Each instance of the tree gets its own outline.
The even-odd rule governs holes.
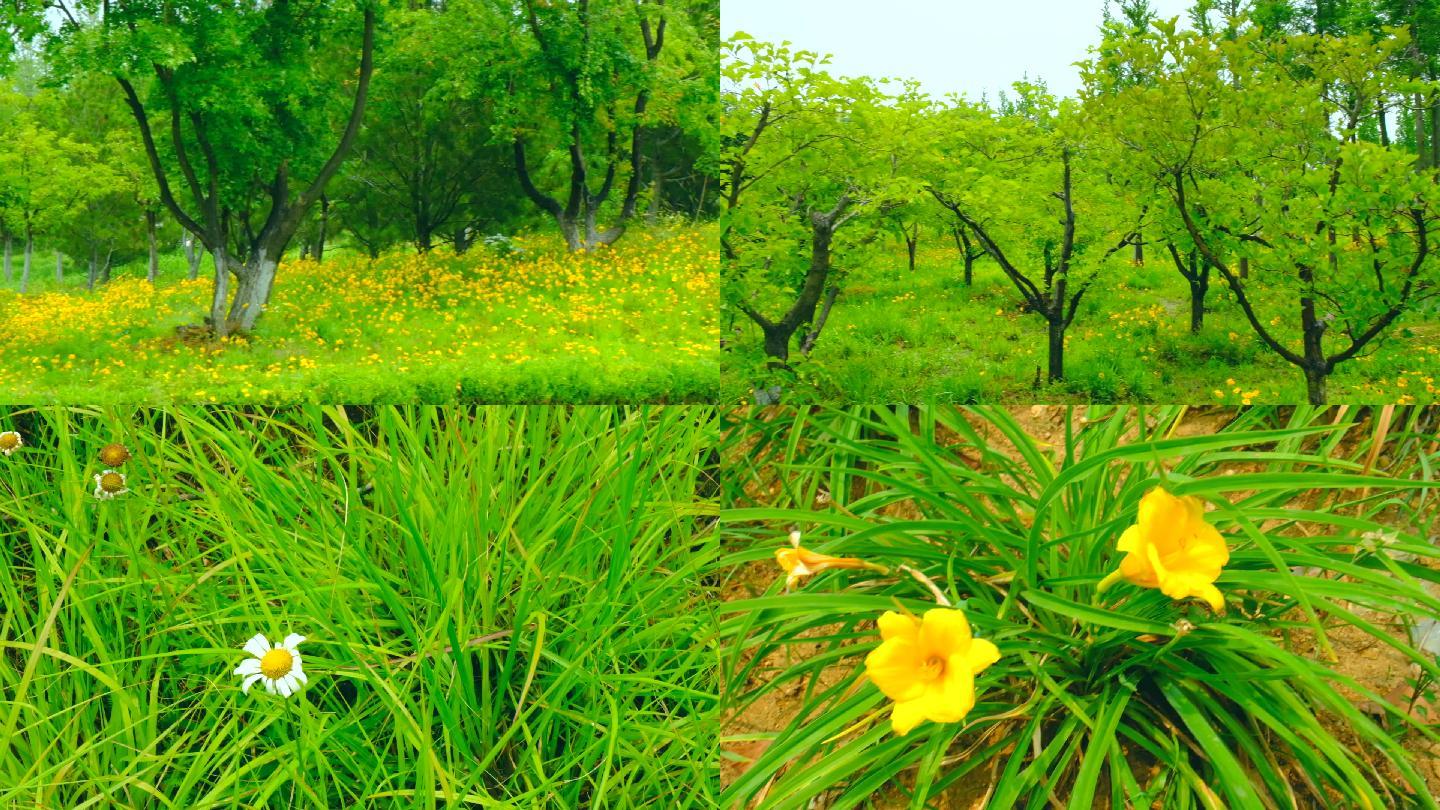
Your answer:
[[[713,130],[714,66],[713,11],[708,4],[653,0],[581,0],[571,3],[487,0],[482,25],[498,34],[482,51],[483,63],[461,62],[478,83],[477,96],[502,100],[496,130],[511,150],[517,181],[526,197],[556,222],[571,251],[589,250],[616,241],[636,214],[643,183],[648,134],[661,122],[698,124]],[[609,228],[600,228],[601,211],[621,184],[623,189]],[[547,190],[556,185],[566,189],[558,195]],[[705,116],[697,121],[694,110]]]
[[[912,92],[888,99],[867,79],[835,79],[822,70],[824,60],[814,53],[759,42],[739,33],[728,42],[723,81],[735,89],[728,96],[722,126],[721,252],[726,300],[760,328],[772,369],[788,369],[795,337],[802,356],[812,352],[840,290],[834,263],[838,235],[867,213],[914,197],[892,156],[917,121],[925,100]],[[852,249],[871,239],[884,222],[873,222],[840,249]],[[783,311],[778,317],[766,313],[774,305]]]
[[[1177,30],[1173,20],[1123,44],[1111,58],[1126,60],[1154,81],[1116,90],[1103,86],[1104,69],[1086,70],[1098,116],[1133,159],[1136,172],[1156,178],[1201,258],[1222,275],[1262,345],[1302,371],[1310,403],[1321,404],[1326,400],[1326,380],[1336,367],[1373,346],[1421,299],[1434,295],[1436,275],[1429,245],[1437,221],[1435,171],[1402,150],[1360,140],[1361,123],[1378,114],[1377,98],[1415,91],[1418,86],[1387,68],[1409,44],[1404,30],[1380,41],[1368,35],[1329,37],[1303,34],[1267,39],[1258,26],[1245,27],[1230,38]],[[1288,313],[1295,330],[1288,336],[1279,328]],[[1241,258],[1252,267],[1248,278],[1237,270]]]
[[[195,236],[215,258],[216,270],[210,322],[218,334],[251,330],[266,305],[283,251],[359,137],[372,70],[377,8],[368,1],[301,6],[286,0],[243,6],[197,2],[159,5],[121,0],[57,0],[62,21],[42,35],[63,79],[105,74],[117,81],[135,122],[162,203],[178,223]],[[331,136],[340,119],[337,95],[347,107],[338,139]],[[13,22],[18,14],[8,9],[0,14]],[[236,282],[232,300],[229,285],[232,274]],[[185,199],[174,193],[178,181]]]
[[[926,171],[927,190],[985,250],[1020,294],[1026,310],[1043,318],[1047,326],[1047,381],[1064,380],[1065,336],[1104,259],[1132,242],[1132,231],[1123,224],[1105,183],[1085,175],[1088,145],[1073,109],[1059,104],[1039,86],[1017,83],[1017,97],[997,110],[960,103],[934,118],[930,165]],[[1102,244],[1113,245],[1096,260],[1089,251]]]
[[[32,271],[34,246],[36,235],[58,230],[75,211],[82,209],[90,200],[104,195],[112,188],[113,178],[107,167],[98,161],[94,150],[37,124],[29,114],[18,117],[0,136],[0,183],[5,199],[5,231],[21,236],[25,246],[19,291],[27,293]]]

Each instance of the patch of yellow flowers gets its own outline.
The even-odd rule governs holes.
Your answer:
[[[1002,650],[990,640],[975,637],[965,612],[952,607],[939,587],[926,576],[906,566],[896,566],[925,584],[940,605],[918,617],[908,612],[885,611],[876,622],[882,642],[865,657],[866,676],[891,702],[891,730],[903,736],[924,721],[951,723],[962,721],[976,704],[975,677],[1002,658]],[[1118,568],[1100,582],[1097,591],[1103,593],[1122,580],[1138,587],[1156,589],[1174,599],[1200,598],[1218,613],[1224,613],[1224,597],[1214,584],[1230,556],[1225,540],[1204,518],[1203,502],[1193,496],[1176,496],[1161,488],[1152,489],[1141,499],[1136,523],[1125,530],[1117,541],[1117,550],[1124,553]],[[795,531],[789,546],[777,550],[775,558],[786,575],[787,591],[805,578],[831,569],[870,570],[886,574],[888,568],[853,557],[837,557],[803,548]]]
[[[95,382],[127,397],[149,401],[267,400],[303,397],[322,383],[368,370],[377,378],[401,381],[408,375],[429,372],[429,379],[460,379],[470,373],[541,362],[549,370],[600,363],[613,372],[640,377],[654,368],[684,366],[718,378],[718,259],[712,226],[663,233],[632,232],[611,248],[586,254],[568,254],[546,237],[518,240],[526,255],[506,259],[480,246],[458,256],[446,249],[420,255],[401,249],[373,261],[355,254],[334,254],[322,262],[288,258],[280,268],[270,302],[256,334],[209,343],[179,340],[175,327],[198,322],[209,307],[211,280],[149,282],[122,276],[90,293],[66,291],[24,295],[0,288],[0,389],[14,401],[45,401],[47,391]]]

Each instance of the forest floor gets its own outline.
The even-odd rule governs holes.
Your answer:
[[[953,247],[921,245],[915,274],[906,270],[903,245],[888,266],[852,267],[812,356],[795,365],[799,383],[790,382],[788,401],[855,402],[1141,402],[1237,404],[1305,402],[1306,392],[1302,374],[1263,345],[1218,275],[1212,279],[1202,333],[1191,334],[1189,287],[1166,257],[1154,257],[1141,268],[1122,263],[1124,280],[1099,279],[1083,300],[1067,337],[1064,383],[1040,382],[1047,360],[1045,323],[1039,315],[1023,311],[1018,293],[991,260],[976,261],[973,288],[963,285],[961,263]],[[1429,402],[1440,397],[1440,316],[1413,311],[1381,342],[1356,359],[1339,364],[1328,385],[1331,401],[1378,403]],[[734,343],[722,362],[722,397],[729,402],[748,401],[752,384],[765,376],[759,329],[732,309],[727,312],[723,330]],[[1293,334],[1294,311],[1278,309],[1264,314],[1282,336]],[[1339,351],[1339,341],[1331,339],[1330,351]]]
[[[10,285],[0,286],[0,400],[8,402],[232,403],[449,401],[526,402],[688,402],[713,400],[718,382],[715,230],[705,226],[665,232],[631,232],[612,248],[572,257],[549,235],[518,238],[522,253],[505,258],[481,245],[458,257],[441,249],[424,256],[399,251],[373,261],[338,251],[321,263],[291,258],[281,265],[270,304],[253,333],[220,341],[187,338],[186,326],[200,323],[209,306],[211,279],[186,281],[183,256],[165,255],[159,285],[145,282],[143,263],[119,268],[114,279],[94,292],[85,292],[82,272],[53,283],[53,258],[37,261],[31,293],[21,295]]]

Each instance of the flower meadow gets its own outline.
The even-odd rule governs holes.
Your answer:
[[[699,227],[668,232],[633,232],[609,249],[569,255],[555,239],[539,236],[508,240],[505,253],[479,246],[464,254],[394,252],[374,261],[352,253],[334,253],[322,262],[292,258],[282,263],[269,307],[254,333],[215,341],[192,336],[209,305],[210,279],[183,280],[183,269],[170,265],[157,286],[125,273],[92,293],[70,287],[26,294],[0,288],[0,398],[11,403],[59,402],[132,403],[449,402],[682,402],[712,400],[718,383],[714,228]]]
[[[938,407],[744,410],[730,415],[721,443],[725,477],[723,589],[722,805],[766,807],[1435,807],[1439,784],[1440,554],[1436,547],[1440,410],[1419,407],[1331,408],[1039,407],[1021,410]]]
[[[590,807],[715,807],[718,800],[713,713],[719,692],[715,605],[706,581],[718,555],[714,412],[709,407],[301,407],[278,410],[184,406],[166,409],[56,407],[1,411],[0,521],[0,808],[479,807],[501,810]],[[124,475],[124,491],[92,491],[107,469]]]

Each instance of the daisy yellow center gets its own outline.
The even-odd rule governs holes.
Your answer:
[[[100,479],[100,486],[104,491],[113,493],[118,492],[123,488],[123,479],[118,473],[110,472],[102,475]]]
[[[943,676],[945,672],[945,661],[938,656],[932,655],[926,659],[921,669],[920,679],[927,681],[934,680]]]
[[[262,657],[260,667],[263,675],[273,680],[281,678],[290,673],[293,665],[293,655],[287,650],[283,648],[277,648],[269,651]]]
[[[4,433],[0,435],[0,450],[8,449],[12,449],[18,446],[19,442],[18,436],[13,433]]]
[[[122,464],[130,458],[129,452],[123,445],[117,444],[111,444],[103,448],[100,454],[102,462],[111,465],[117,465]]]

